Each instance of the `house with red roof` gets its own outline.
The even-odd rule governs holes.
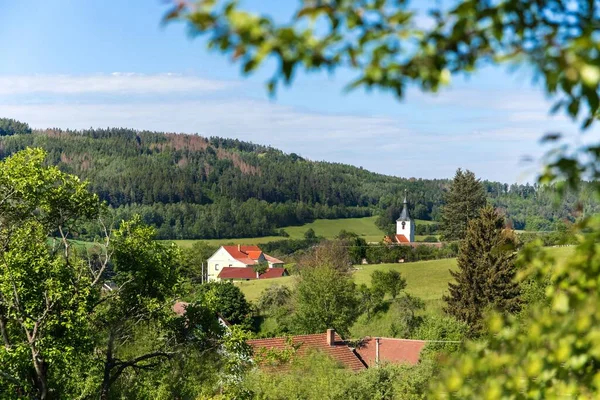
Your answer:
[[[426,345],[426,341],[418,340],[377,337],[367,337],[357,342],[344,341],[333,329],[329,329],[324,333],[248,340],[248,344],[252,347],[259,366],[267,368],[281,368],[285,362],[290,361],[287,357],[301,357],[311,351],[318,351],[329,356],[343,366],[354,371],[358,371],[379,366],[386,363],[415,365],[419,362],[421,352]],[[278,353],[283,355],[280,364],[273,364],[278,362]]]
[[[279,371],[283,365],[273,365],[261,360],[266,358],[266,352],[286,354],[291,350],[293,354],[291,357],[301,357],[311,351],[318,351],[329,356],[338,362],[343,366],[354,371],[358,371],[366,369],[367,365],[362,361],[354,350],[332,329],[328,329],[326,332],[317,334],[299,335],[288,337],[280,337],[248,340],[248,344],[252,347],[255,359],[259,359],[258,366],[269,368],[277,368]],[[291,360],[283,359],[281,364]],[[278,357],[268,357],[272,360]]]
[[[419,361],[421,352],[426,345],[426,341],[420,340],[403,339],[379,337],[366,337],[357,344],[355,350],[358,355],[361,359],[369,368],[374,367],[382,363],[403,364],[416,365]]]
[[[228,246],[221,246],[207,261],[208,266],[207,271],[208,281],[235,280],[269,279],[287,275],[283,261],[264,253],[258,246],[253,245],[249,246],[245,245],[230,245]],[[261,274],[257,274],[254,267],[264,263],[267,267],[265,272]]]

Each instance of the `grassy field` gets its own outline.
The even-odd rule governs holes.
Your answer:
[[[304,237],[304,233],[309,229],[313,229],[317,236],[321,236],[330,239],[338,235],[341,230],[357,233],[368,242],[380,242],[386,234],[375,225],[376,216],[371,217],[340,219],[322,219],[300,226],[291,226],[283,228],[289,235],[289,239],[300,239]],[[285,240],[286,238],[279,236],[267,236],[263,237],[228,239],[212,239],[204,241],[212,245],[217,246],[228,244],[246,244],[250,245],[279,240]],[[189,247],[197,240],[174,240],[180,247]],[[434,223],[431,221],[415,220],[416,225]],[[426,237],[417,235],[416,239],[418,242]]]
[[[440,313],[443,305],[442,297],[447,291],[447,284],[451,279],[450,270],[456,268],[456,259],[444,259],[409,263],[395,264],[359,265],[353,275],[357,284],[370,283],[370,274],[375,270],[395,270],[400,271],[407,281],[406,292],[422,299],[425,303],[425,313]],[[388,312],[378,314],[369,321],[361,317],[350,331],[353,338],[362,337],[367,335],[378,336],[389,336],[391,323],[399,317],[398,310],[392,307]],[[296,278],[291,276],[276,279],[238,282],[236,283],[243,292],[249,301],[256,301],[267,287],[277,284],[281,285],[292,286]],[[573,251],[573,247],[553,247],[546,250],[555,257],[558,263],[564,262]],[[274,321],[267,319],[263,326],[263,330],[275,329]]]
[[[363,283],[370,284],[370,274],[376,270],[397,270],[407,279],[407,291],[411,294],[421,298],[427,302],[435,301],[439,300],[446,289],[450,276],[449,270],[455,268],[456,264],[456,259],[443,259],[410,263],[394,264],[359,265],[353,275],[355,282],[359,285]],[[290,286],[293,284],[295,277],[291,276],[268,280],[257,280],[236,282],[249,301],[253,301],[257,300],[265,289],[270,286],[276,284]]]

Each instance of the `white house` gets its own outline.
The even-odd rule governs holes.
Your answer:
[[[230,246],[221,246],[207,261],[207,271],[208,281],[242,279],[240,280],[259,279],[264,279],[284,276],[286,273],[283,267],[284,262],[278,259],[265,254],[258,246],[252,246],[232,245]],[[265,262],[268,266],[267,271],[259,276],[252,267]]]

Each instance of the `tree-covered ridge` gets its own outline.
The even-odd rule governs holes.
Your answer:
[[[287,154],[274,148],[233,139],[135,130],[122,128],[109,128],[77,131],[54,129],[35,131],[31,134],[19,134],[0,137],[0,159],[28,147],[42,147],[48,154],[48,163],[88,181],[91,190],[110,206],[115,220],[129,219],[136,213],[142,214],[143,221],[157,227],[159,238],[213,238],[265,236],[275,234],[280,227],[302,224],[318,218],[341,218],[380,215],[378,224],[384,231],[390,231],[402,205],[403,192],[407,188],[411,215],[416,219],[438,220],[450,181],[394,177],[375,173],[353,166],[336,163],[309,161],[293,153]],[[557,221],[576,219],[579,199],[585,212],[596,210],[598,206],[583,188],[581,194],[568,196],[558,208],[554,205],[554,191],[531,185],[510,185],[497,182],[484,182],[488,199],[505,213],[514,227],[518,229],[551,230]]]

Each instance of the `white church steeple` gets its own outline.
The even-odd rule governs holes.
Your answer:
[[[410,216],[408,210],[408,205],[407,201],[406,190],[405,191],[404,202],[402,211],[399,217],[396,222],[396,235],[403,235],[410,242],[415,242],[415,224],[413,220]]]

